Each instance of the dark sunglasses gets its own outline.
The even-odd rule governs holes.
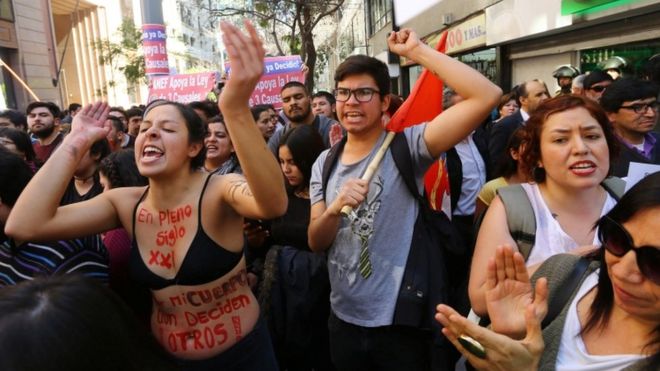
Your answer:
[[[592,90],[599,93],[604,91],[607,87],[605,86],[593,86],[587,89]]]
[[[622,225],[606,216],[601,221],[599,227],[599,236],[602,243],[606,250],[617,257],[621,257],[628,253],[631,249],[635,252],[637,264],[642,274],[648,279],[654,283],[660,285],[660,248],[655,246],[643,246],[635,247],[632,238],[628,232]]]

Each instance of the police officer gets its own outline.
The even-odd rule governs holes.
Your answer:
[[[600,69],[605,70],[611,77],[612,75],[613,80],[617,80],[621,76],[628,65],[627,59],[618,56],[614,56],[602,62],[599,65]]]
[[[556,69],[553,73],[553,77],[556,78],[560,89],[556,94],[556,96],[560,95],[571,94],[572,81],[574,77],[578,76],[581,73],[578,69],[570,65],[562,65]]]

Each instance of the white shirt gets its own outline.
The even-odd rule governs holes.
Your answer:
[[[486,181],[486,168],[483,160],[473,139],[474,131],[455,146],[455,148],[462,164],[462,178],[461,193],[458,200],[456,208],[453,213],[455,215],[474,215],[476,206],[476,199],[481,189]]]
[[[521,108],[520,110],[521,116],[523,120],[523,123],[526,123],[530,116],[525,110]]]
[[[556,368],[557,371],[601,371],[620,370],[645,357],[641,355],[622,354],[614,355],[590,355],[587,351],[586,347],[580,334],[582,328],[577,311],[577,303],[598,284],[598,269],[589,275],[582,284],[577,294],[572,302],[568,311],[563,330],[557,357]]]
[[[536,225],[535,242],[528,259],[525,265],[530,266],[544,261],[551,256],[562,253],[566,253],[580,246],[573,238],[564,232],[559,223],[553,216],[546,204],[544,200],[537,184],[524,183],[521,184],[529,199],[534,212]],[[607,213],[610,209],[616,205],[616,200],[608,193],[600,215],[602,216]],[[596,229],[592,243],[599,246],[598,234],[598,230]],[[585,227],[590,229],[591,225]],[[586,223],[594,223],[595,221]]]

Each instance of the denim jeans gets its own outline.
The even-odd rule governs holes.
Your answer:
[[[429,352],[431,339],[430,334],[416,328],[401,326],[386,326],[370,328],[350,324],[341,320],[332,312],[329,319],[330,350],[332,361],[338,371],[363,371],[372,370],[413,371],[428,370],[430,366]]]

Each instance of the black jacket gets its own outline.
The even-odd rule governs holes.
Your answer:
[[[619,155],[611,162],[612,171],[612,175],[619,177],[626,177],[628,174],[629,166],[630,162],[634,162],[654,164],[660,164],[660,133],[654,132],[650,132],[651,135],[656,138],[656,143],[651,152],[651,159],[647,158],[635,150],[630,148],[619,139],[620,143],[619,142],[620,151]]]
[[[497,123],[493,123],[488,142],[488,147],[490,167],[492,169],[496,169],[501,157],[505,154],[505,150],[509,140],[516,129],[521,128],[524,122],[520,110],[515,113],[503,119]],[[494,177],[498,177],[501,174],[493,174]]]

